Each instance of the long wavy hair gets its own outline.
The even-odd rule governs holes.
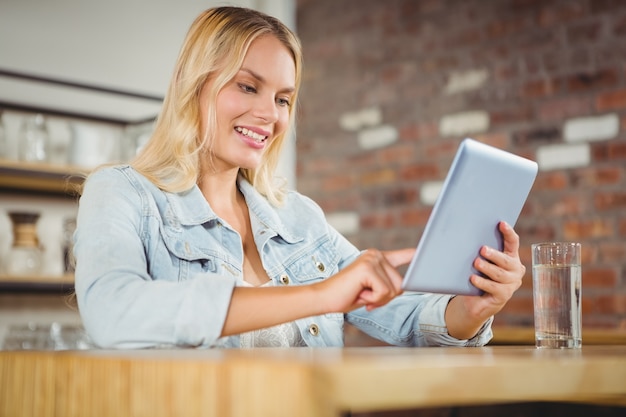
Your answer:
[[[296,72],[295,89],[289,111],[289,125],[285,132],[270,143],[259,166],[254,169],[240,169],[240,174],[274,205],[280,205],[284,197],[284,190],[274,177],[283,143],[294,127],[295,112],[302,71],[302,54],[300,42],[295,34],[279,20],[255,10],[237,7],[220,7],[207,10],[198,16],[189,29],[179,54],[175,69],[151,138],[142,150],[130,163],[133,167],[164,191],[173,192],[183,192],[194,186],[198,181],[201,167],[200,158],[210,155],[217,125],[215,103],[218,93],[239,71],[251,43],[262,35],[274,35],[292,54]],[[214,80],[209,96],[206,132],[201,132],[199,95],[208,79]]]

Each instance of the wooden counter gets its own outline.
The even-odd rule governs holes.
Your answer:
[[[534,327],[523,327],[493,326],[493,338],[488,345],[535,345]],[[614,329],[588,328],[582,328],[582,343],[587,346],[592,345],[626,345],[626,330]]]
[[[344,411],[372,411],[422,407],[538,401],[581,402],[626,405],[626,346],[586,346],[579,350],[539,350],[532,347],[436,348],[382,348],[213,350],[79,351],[54,352],[0,351],[0,416],[36,416],[40,417],[107,416],[121,417],[196,416],[234,417],[255,416],[337,417]]]

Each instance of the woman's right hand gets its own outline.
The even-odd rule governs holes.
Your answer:
[[[396,268],[409,263],[413,256],[416,248],[410,248],[392,251],[380,251],[372,248],[366,251],[350,265],[325,281],[318,284],[320,290],[321,302],[325,304],[329,312],[348,312],[360,307],[365,306],[368,311],[384,305],[403,292],[401,286],[403,277],[399,273]]]

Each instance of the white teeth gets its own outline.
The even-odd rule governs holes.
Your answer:
[[[246,128],[238,127],[234,128],[240,133],[253,139],[257,142],[261,142],[267,138],[266,136],[263,136],[256,133]]]

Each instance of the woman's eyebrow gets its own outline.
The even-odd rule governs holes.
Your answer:
[[[239,70],[249,74],[260,82],[263,83],[265,82],[265,78],[256,72],[247,68],[242,68]],[[295,91],[295,87],[291,86],[282,89],[280,92],[285,93],[290,93]]]

